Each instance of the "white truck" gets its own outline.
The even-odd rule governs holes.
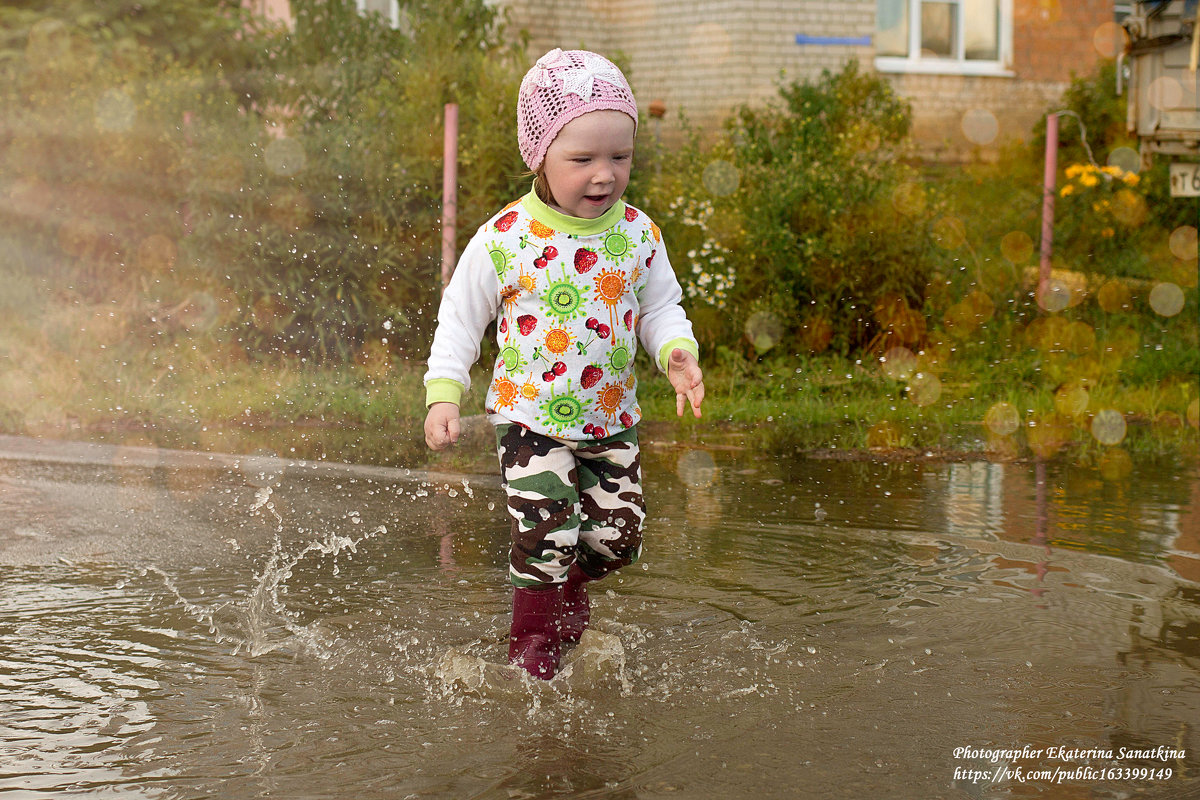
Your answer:
[[[1132,5],[1131,14],[1122,22],[1129,39],[1123,57],[1127,70],[1118,63],[1118,76],[1128,75],[1128,129],[1138,137],[1143,161],[1147,163],[1156,153],[1170,157],[1171,195],[1176,196],[1200,196],[1200,92],[1197,69],[1200,52],[1197,12],[1200,0],[1140,0]]]

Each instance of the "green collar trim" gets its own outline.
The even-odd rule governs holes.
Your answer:
[[[599,234],[613,227],[624,217],[626,207],[623,200],[619,200],[598,219],[585,219],[564,214],[548,206],[531,190],[522,200],[523,207],[539,222],[557,231],[576,236],[586,236]]]

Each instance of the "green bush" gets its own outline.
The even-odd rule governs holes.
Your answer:
[[[711,344],[762,354],[776,344],[819,350],[831,344],[843,352],[869,345],[889,327],[888,314],[875,313],[882,308],[914,315],[921,306],[933,261],[931,224],[924,189],[914,172],[900,163],[910,124],[910,111],[882,78],[862,72],[853,61],[838,74],[825,73],[816,83],[783,86],[774,105],[740,109],[717,142],[702,144],[694,134],[679,149],[656,164],[665,175],[654,206],[693,311]]]
[[[499,17],[483,0],[401,2],[405,24],[394,30],[378,16],[358,14],[352,1],[296,0],[293,28],[237,27],[237,58],[223,45],[203,63],[203,51],[176,37],[157,47],[155,38],[175,23],[211,39],[222,25],[246,22],[234,5],[210,1],[184,13],[167,0],[147,4],[141,22],[118,15],[57,18],[53,6],[6,13],[25,33],[8,39],[3,55],[5,117],[0,126],[5,168],[0,194],[13,200],[0,211],[0,227],[27,242],[53,286],[91,301],[112,300],[134,316],[160,328],[166,309],[189,308],[206,322],[187,331],[234,343],[251,354],[346,360],[383,341],[396,356],[424,353],[440,286],[443,103],[460,105],[460,246],[486,216],[522,189],[522,166],[512,142],[515,96],[522,68],[514,54],[500,46]],[[205,24],[188,22],[192,13],[214,17]]]

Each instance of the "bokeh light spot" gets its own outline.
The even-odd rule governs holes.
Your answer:
[[[990,110],[976,108],[965,111],[961,123],[962,131],[965,137],[974,144],[987,145],[995,141],[999,132],[999,123],[995,115]]]
[[[695,488],[705,488],[713,485],[717,472],[717,468],[713,456],[706,450],[689,450],[679,456],[676,466],[676,472],[681,481],[687,486]]]
[[[916,181],[907,181],[896,186],[892,194],[892,205],[900,213],[906,216],[919,216],[925,212],[927,204],[927,199],[924,186]]]
[[[1177,315],[1183,308],[1185,299],[1183,291],[1177,284],[1166,282],[1155,284],[1149,295],[1149,303],[1152,309],[1161,316],[1170,317]]]
[[[1036,298],[1038,306],[1043,310],[1049,313],[1056,313],[1065,309],[1070,305],[1072,297],[1070,287],[1064,282],[1059,279],[1051,278],[1038,288]]]
[[[136,108],[134,100],[123,89],[113,88],[105,91],[97,100],[95,106],[95,121],[98,128],[103,131],[114,133],[128,132],[132,127],[136,117]]]
[[[1036,419],[1031,419],[1026,430],[1026,440],[1028,445],[1037,457],[1044,460],[1054,457],[1058,452],[1070,439],[1070,426],[1056,415],[1051,415]]]
[[[1033,239],[1023,231],[1011,231],[1003,236],[1000,244],[1002,257],[1016,265],[1022,264],[1029,260],[1033,253]]]
[[[1111,207],[1111,213],[1118,222],[1128,227],[1138,227],[1144,223],[1148,215],[1148,209],[1145,199],[1140,195],[1128,189],[1120,189],[1114,195]]]
[[[1172,231],[1169,237],[1169,246],[1172,253],[1175,257],[1183,261],[1196,260],[1198,256],[1198,247],[1197,228],[1189,225],[1182,225]]]
[[[1115,313],[1131,310],[1132,306],[1132,296],[1129,288],[1124,281],[1118,278],[1108,280],[1101,286],[1096,295],[1097,303],[1104,312]]]
[[[1111,446],[1118,445],[1126,436],[1126,423],[1122,413],[1113,409],[1103,409],[1096,414],[1091,423],[1091,434],[1100,444]]]
[[[784,323],[776,313],[768,311],[758,311],[751,315],[745,323],[745,336],[759,354],[764,353],[776,346],[781,340],[785,331]]]
[[[949,307],[943,315],[943,324],[946,330],[955,336],[965,336],[974,331],[978,326],[978,320],[970,305],[964,302],[959,302]]]
[[[719,197],[727,196],[736,192],[740,184],[740,174],[735,165],[726,160],[718,159],[709,163],[703,171],[702,180],[707,190],[712,194]]]
[[[1112,21],[1106,21],[1098,26],[1093,33],[1093,46],[1102,59],[1113,59],[1123,52],[1128,40],[1128,35],[1122,26]]]
[[[1055,409],[1066,416],[1077,417],[1083,414],[1087,409],[1089,402],[1089,392],[1080,384],[1065,384],[1056,391],[1054,401]]]
[[[1113,149],[1110,153],[1107,160],[1107,164],[1121,169],[1125,173],[1137,174],[1140,170],[1142,165],[1141,157],[1137,150],[1127,146],[1121,146]]]
[[[920,311],[911,307],[900,295],[889,294],[882,297],[875,302],[873,310],[875,320],[883,329],[888,340],[897,340],[902,344],[912,344],[918,341],[924,336],[926,329],[926,321]]]
[[[906,380],[913,375],[917,368],[918,360],[915,354],[906,347],[898,346],[889,349],[880,359],[882,372],[893,380]]]
[[[1172,110],[1182,106],[1184,95],[1183,86],[1177,79],[1164,75],[1152,81],[1148,87],[1147,100],[1152,107],[1161,110]]]
[[[215,327],[218,321],[220,312],[220,303],[213,295],[205,291],[197,291],[190,295],[186,306],[180,311],[179,318],[184,327],[193,332],[199,332],[208,331]]]
[[[993,404],[986,412],[984,418],[984,424],[987,429],[998,436],[1009,436],[1016,432],[1020,425],[1020,418],[1019,413],[1015,406],[1005,401],[1000,401]]]
[[[909,397],[915,405],[922,407],[930,406],[940,398],[942,390],[941,380],[933,373],[918,372],[912,376],[907,388]]]
[[[297,139],[287,137],[272,140],[264,149],[264,157],[267,167],[272,171],[281,176],[289,176],[297,174],[304,169],[306,162],[306,156],[302,145]]]
[[[1095,346],[1096,339],[1094,329],[1087,323],[1080,320],[1075,320],[1066,325],[1064,333],[1063,342],[1065,349],[1074,354],[1081,355],[1090,352]]]

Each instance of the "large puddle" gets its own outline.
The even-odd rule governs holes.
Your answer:
[[[887,464],[764,460],[735,452],[646,446],[645,467],[649,513],[645,561],[593,589],[595,632],[569,654],[565,673],[550,684],[527,682],[503,666],[510,597],[504,581],[508,532],[495,476],[458,477],[138,449],[51,444],[0,436],[0,794],[4,797],[290,798],[1181,797],[1200,790],[1200,477],[1196,464],[1144,463],[1114,481],[1086,468],[1050,464]]]

